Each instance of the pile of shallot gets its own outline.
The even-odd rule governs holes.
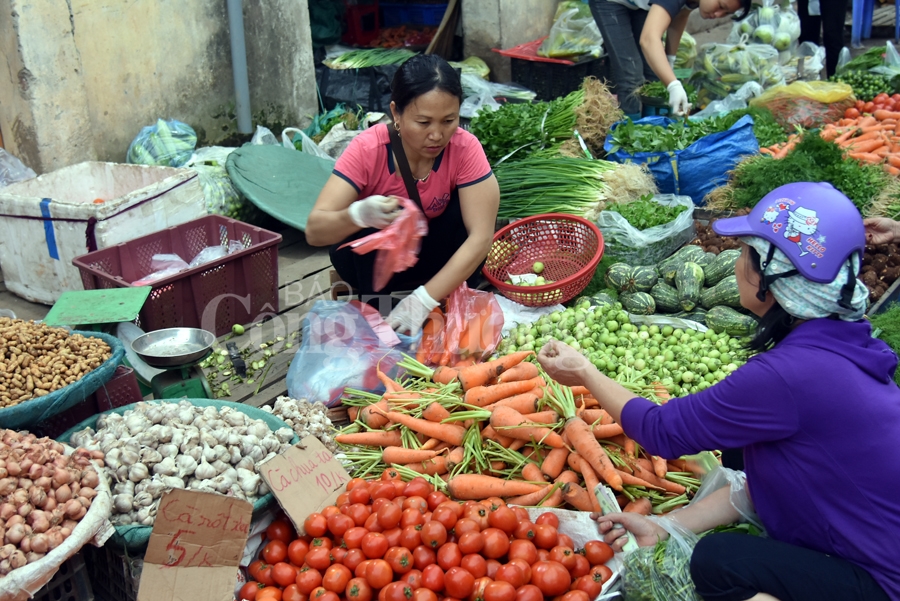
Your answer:
[[[41,558],[64,541],[88,511],[99,484],[99,476],[91,464],[91,459],[102,459],[103,453],[78,449],[71,455],[65,455],[63,445],[48,438],[38,438],[32,434],[24,434],[11,430],[0,430],[0,542],[4,543],[0,548],[0,577]]]

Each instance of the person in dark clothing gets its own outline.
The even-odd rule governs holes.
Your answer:
[[[844,44],[844,30],[848,4],[848,0],[819,0],[820,15],[809,15],[809,0],[797,0],[797,10],[801,26],[801,35],[798,42],[811,42],[817,45],[823,45],[826,53],[826,72],[829,77],[835,74],[839,54]]]

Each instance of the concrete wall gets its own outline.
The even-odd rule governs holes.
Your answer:
[[[475,55],[485,60],[491,68],[494,81],[510,81],[510,60],[490,50],[494,48],[509,48],[547,35],[551,27],[558,0],[462,0],[462,22],[464,34],[464,51],[466,56]]]
[[[152,124],[158,117],[181,120],[195,127],[202,140],[213,143],[234,133],[233,109],[234,95],[226,3],[221,0],[0,0],[0,60],[8,65],[5,73],[0,67],[0,124],[6,148],[39,173],[90,159],[124,162],[128,144],[144,125]],[[317,110],[307,0],[272,0],[263,3],[245,2],[244,15],[254,123],[297,124]]]

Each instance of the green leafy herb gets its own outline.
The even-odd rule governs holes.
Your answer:
[[[835,144],[824,140],[819,135],[806,135],[785,158],[777,160],[766,157],[755,157],[739,164],[735,171],[732,183],[735,208],[753,207],[763,197],[776,188],[789,183],[808,181],[815,182],[829,182],[851,199],[857,208],[864,214],[874,198],[885,188],[888,176],[878,166],[863,164],[851,159],[845,159],[842,149]]]
[[[869,317],[875,336],[887,343],[895,353],[900,353],[900,303],[891,303],[886,311]],[[900,385],[900,368],[894,374],[894,381]]]
[[[642,198],[641,200],[623,204],[613,204],[607,207],[606,210],[619,213],[636,229],[643,230],[673,221],[677,216],[687,208],[683,205],[669,206],[662,205],[648,198]]]
[[[761,146],[787,141],[787,136],[770,112],[764,109],[753,108],[734,111],[722,115],[701,120],[690,120],[673,122],[666,127],[646,124],[637,124],[629,120],[617,126],[612,133],[612,153],[621,149],[630,154],[641,152],[664,152],[682,150],[705,136],[727,130],[745,115],[751,115],[754,120],[754,132]]]
[[[481,141],[488,159],[495,166],[506,156],[514,153],[508,160],[521,160],[544,148],[556,146],[573,137],[576,121],[575,109],[584,101],[584,90],[577,90],[564,97],[549,102],[527,103],[506,103],[496,110],[481,110],[471,122],[470,131]]]

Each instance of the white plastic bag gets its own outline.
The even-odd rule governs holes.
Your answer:
[[[294,138],[298,135],[301,141],[301,151],[318,157],[334,161],[335,159],[322,150],[314,141],[301,130],[297,128],[285,128],[282,133],[282,144],[285,148],[296,149]],[[295,134],[292,138],[291,134]]]
[[[696,535],[670,517],[650,517],[650,519],[669,533],[669,538],[652,546],[641,547],[625,555],[623,573],[623,591],[626,599],[637,601],[700,601],[701,597],[696,593],[690,573],[690,558],[699,539]]]
[[[266,127],[258,125],[256,130],[250,142],[251,145],[278,145],[279,143],[274,134]]]
[[[703,477],[701,486],[690,503],[695,503],[714,492],[727,486],[731,488],[729,498],[732,505],[742,517],[741,522],[751,524],[763,531],[765,530],[757,514],[750,498],[744,471],[739,471],[719,466]]]
[[[694,204],[690,196],[679,196],[671,194],[653,196],[654,201],[665,206],[685,206],[686,208],[671,222],[643,230],[639,230],[633,226],[618,212],[606,210],[601,212],[598,218],[598,225],[603,235],[607,254],[619,261],[635,265],[652,265],[671,255],[675,250],[692,239],[695,235],[693,216]]]
[[[870,69],[870,72],[892,77],[900,74],[900,55],[891,41],[887,41],[885,45],[885,51],[884,60],[883,65]]]
[[[745,109],[749,106],[749,100],[763,94],[762,86],[756,82],[747,82],[736,91],[728,95],[724,100],[716,100],[709,103],[706,108],[690,117],[691,120],[700,120],[726,113],[731,111]]]
[[[597,57],[602,55],[603,38],[587,4],[579,3],[581,6],[564,11],[556,20],[551,28],[549,35],[538,49],[537,54],[544,57],[557,58],[569,58],[587,55]]]
[[[31,169],[23,164],[18,158],[11,154],[0,148],[0,189],[10,184],[36,177],[36,173]]]

